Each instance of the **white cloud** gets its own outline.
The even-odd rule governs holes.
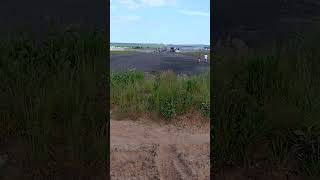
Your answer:
[[[140,7],[140,5],[137,1],[133,0],[119,0],[119,3],[123,6],[129,9],[136,9]]]
[[[129,21],[138,21],[142,18],[140,16],[132,15],[130,16],[126,16],[126,19]]]
[[[109,2],[112,5],[118,3],[123,7],[127,8],[128,9],[136,9],[142,7],[157,7],[171,5],[175,5],[177,1],[178,0],[113,0]]]
[[[172,5],[176,3],[176,0],[141,0],[141,3],[147,6],[159,7],[160,6]]]
[[[111,23],[120,23],[129,22],[138,21],[142,18],[139,16],[133,15],[130,15],[126,16],[111,16],[110,19]]]
[[[185,15],[196,16],[205,16],[209,17],[210,15],[210,13],[206,12],[198,11],[184,10],[180,10],[179,12]]]

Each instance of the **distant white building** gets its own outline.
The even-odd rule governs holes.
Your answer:
[[[123,51],[127,48],[126,47],[122,47],[110,46],[110,51]]]

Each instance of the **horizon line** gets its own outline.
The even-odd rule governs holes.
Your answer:
[[[164,45],[203,45],[210,46],[210,42],[209,44],[201,43],[149,43],[133,42],[110,42],[110,44],[115,43],[130,44],[157,44],[161,45],[159,44]]]

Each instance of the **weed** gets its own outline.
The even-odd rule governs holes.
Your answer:
[[[25,151],[29,153],[27,166],[34,164],[46,164],[50,161],[71,161],[106,160],[108,146],[106,142],[106,108],[95,98],[102,89],[106,89],[106,85],[102,86],[98,83],[104,80],[100,78],[105,72],[106,63],[105,61],[106,53],[103,47],[102,33],[58,32],[49,32],[44,40],[36,40],[28,34],[13,35],[11,39],[0,41],[0,107],[1,141],[8,139],[18,139],[27,144]]]
[[[170,71],[161,73],[154,77],[145,77],[142,72],[136,71],[131,71],[129,72],[116,72],[111,74],[111,103],[118,107],[119,111],[127,113],[135,113],[156,112],[159,116],[168,120],[172,119],[174,116],[183,114],[189,111],[196,110],[201,112],[208,117],[209,111],[210,86],[209,77],[209,73],[193,77],[182,78]]]
[[[240,167],[248,167],[261,160],[253,158],[254,151],[248,151],[253,144],[262,144],[267,142],[268,146],[265,147],[269,155],[265,159],[273,168],[287,168],[293,160],[297,162],[301,174],[305,174],[311,176],[319,176],[320,172],[319,161],[319,110],[320,75],[319,64],[319,50],[310,45],[320,36],[313,35],[311,39],[307,36],[303,39],[298,39],[290,40],[280,46],[272,47],[270,51],[265,51],[253,50],[246,56],[241,57],[221,55],[218,50],[215,58],[215,66],[212,72],[214,77],[213,84],[213,90],[211,95],[215,97],[213,112],[213,129],[214,133],[212,143],[214,151],[214,160],[217,168],[221,168],[228,165]]]

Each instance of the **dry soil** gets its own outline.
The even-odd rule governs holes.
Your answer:
[[[162,180],[191,180],[195,179],[204,180],[210,178],[210,149],[209,151],[210,139],[209,122],[206,120],[196,120],[192,118],[185,117],[175,120],[175,123],[161,123],[149,120],[139,120],[135,121],[129,120],[111,120],[111,132],[110,136],[111,144],[111,180],[124,180],[128,179],[133,180],[151,180],[155,179]]]

